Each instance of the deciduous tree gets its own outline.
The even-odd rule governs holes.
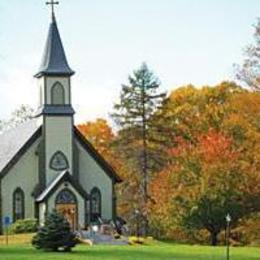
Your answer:
[[[22,105],[12,112],[11,117],[7,120],[0,120],[0,131],[5,131],[9,129],[17,126],[29,120],[34,116],[35,112],[35,110],[34,109],[27,105]]]
[[[237,68],[237,78],[246,84],[246,86],[256,91],[260,91],[260,19],[259,17],[255,26],[255,31],[254,35],[255,43],[250,45],[246,47],[245,52],[245,59],[242,65],[243,66],[236,66]]]
[[[225,82],[215,87],[205,87],[200,89],[190,86],[178,89],[172,92],[160,111],[159,121],[162,128],[162,134],[167,141],[164,148],[168,151],[170,162],[153,180],[150,186],[151,197],[155,203],[150,205],[150,215],[154,223],[166,234],[176,222],[184,224],[190,229],[205,228],[211,233],[212,243],[216,244],[218,232],[225,227],[225,215],[228,211],[233,217],[233,225],[235,226],[238,220],[248,214],[259,212],[260,198],[260,186],[259,149],[260,137],[259,133],[260,97],[258,92],[250,92],[245,90],[233,83]],[[207,223],[202,219],[210,221],[212,227],[206,227]]]

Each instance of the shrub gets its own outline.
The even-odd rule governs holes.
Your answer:
[[[10,229],[10,233],[15,234],[29,233],[33,233],[37,231],[37,224],[38,224],[36,219],[24,219],[22,220],[18,220],[14,223],[11,225]]]
[[[139,244],[144,244],[145,240],[143,237],[140,237],[132,236],[130,237],[129,238],[129,243],[130,245]]]
[[[60,214],[54,211],[47,216],[43,227],[40,228],[35,236],[33,237],[32,244],[36,249],[43,249],[47,251],[58,251],[60,248],[67,252],[72,250],[70,249],[76,245],[78,241],[75,234],[70,230],[70,225],[63,215]]]
[[[260,227],[260,213],[254,213],[256,214],[251,214],[251,215],[242,219],[237,227],[231,231],[231,238],[236,241],[240,243],[240,245],[244,245],[259,246],[260,244],[260,231],[259,233]]]

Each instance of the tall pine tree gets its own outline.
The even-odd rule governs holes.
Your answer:
[[[155,136],[153,116],[155,112],[160,106],[166,94],[164,93],[159,93],[160,82],[156,76],[149,69],[144,62],[139,69],[133,72],[133,75],[129,76],[127,85],[122,85],[122,89],[120,97],[120,102],[114,105],[114,113],[111,115],[119,127],[118,142],[121,152],[127,161],[132,170],[136,172],[140,185],[138,207],[143,218],[144,225],[143,231],[144,235],[147,235],[149,230],[147,210],[147,203],[149,199],[148,188],[149,178],[152,173],[160,162],[159,158],[159,154],[156,148],[157,147],[154,136]]]

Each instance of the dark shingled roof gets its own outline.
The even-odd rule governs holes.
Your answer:
[[[32,119],[22,124],[15,128],[9,130],[1,134],[0,135],[0,176],[1,178],[1,173],[4,169],[17,154],[25,145],[37,131],[41,126],[37,125],[37,121],[36,119]]]
[[[75,73],[69,66],[66,57],[62,42],[54,15],[53,15],[51,24],[50,24],[48,36],[43,56],[41,65],[39,71],[35,76],[36,77],[41,77],[42,75],[57,76],[70,76],[74,74]]]

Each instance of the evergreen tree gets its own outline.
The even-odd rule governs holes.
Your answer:
[[[40,228],[37,233],[34,237],[32,241],[32,245],[36,247],[36,249],[43,249],[49,251],[57,251],[62,248],[64,251],[71,251],[71,248],[75,246],[77,242],[76,236],[71,230],[70,225],[63,215],[60,214],[54,211],[47,216],[44,226]]]
[[[133,75],[128,78],[129,82],[128,85],[122,85],[122,89],[120,97],[120,102],[114,106],[115,112],[111,115],[119,127],[119,137],[118,141],[120,150],[128,161],[131,168],[133,170],[137,173],[140,184],[140,198],[137,206],[143,217],[144,225],[144,235],[148,233],[147,203],[149,199],[148,190],[149,177],[151,172],[156,169],[156,164],[160,162],[159,155],[156,151],[156,145],[154,139],[154,124],[152,118],[155,112],[160,106],[162,101],[165,96],[165,93],[158,93],[158,89],[160,85],[158,78],[150,71],[145,63],[143,63],[139,70],[133,72]]]

